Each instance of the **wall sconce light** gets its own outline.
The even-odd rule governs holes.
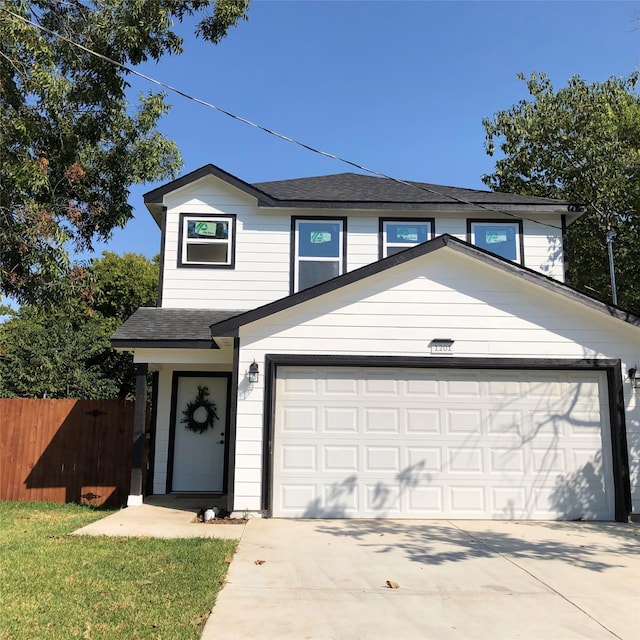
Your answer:
[[[248,379],[249,383],[253,384],[258,382],[259,376],[259,367],[255,359],[252,363],[249,368],[248,375]]]
[[[638,373],[637,367],[633,367],[628,369],[628,377],[630,382],[633,389],[640,389],[640,376]]]

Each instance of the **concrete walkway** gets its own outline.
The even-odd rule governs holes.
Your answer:
[[[160,503],[150,503],[122,509],[100,520],[75,531],[74,535],[136,536],[143,537],[176,538],[210,537],[217,538],[241,539],[246,524],[201,523],[196,521],[197,508]]]
[[[598,523],[532,523],[464,521],[424,521],[290,520],[268,519],[248,522],[227,579],[205,628],[202,640],[276,639],[403,640],[473,640],[528,639],[535,640],[610,639],[635,640],[640,637],[640,527],[636,524]]]

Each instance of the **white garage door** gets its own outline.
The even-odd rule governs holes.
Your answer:
[[[277,374],[273,461],[272,510],[275,517],[347,518],[356,517],[518,519],[615,519],[606,375],[588,372],[421,369],[280,367]]]

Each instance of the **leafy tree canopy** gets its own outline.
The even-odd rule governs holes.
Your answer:
[[[156,300],[159,272],[157,258],[152,261],[138,254],[125,254],[121,256],[106,251],[101,258],[94,261],[80,278],[84,294],[83,298],[62,298],[53,306],[24,305],[0,326],[0,397],[101,398],[124,398],[133,394],[135,389],[135,372],[131,355],[114,351],[110,345],[109,338],[117,326],[139,306],[153,306]],[[60,290],[69,290],[69,286],[61,285]]]
[[[637,91],[639,73],[634,73],[625,78],[611,78],[605,82],[588,84],[578,76],[571,78],[567,86],[556,91],[545,74],[533,74],[527,79],[522,75],[531,97],[482,121],[486,131],[485,149],[491,157],[499,150],[504,155],[497,160],[494,173],[483,176],[483,181],[494,190],[564,199],[586,205],[587,213],[569,228],[568,241],[569,275],[570,283],[603,300],[611,300],[606,233],[615,232],[614,251],[619,305],[640,313],[640,131],[640,97]]]
[[[130,107],[127,96],[127,70],[104,59],[130,67],[148,60],[158,61],[165,55],[181,53],[182,39],[173,29],[173,24],[194,13],[202,17],[196,34],[217,44],[238,21],[247,18],[248,0],[70,0],[63,2],[56,0],[7,0],[0,5],[0,294],[12,296],[23,303],[58,299],[59,288],[75,281],[60,277],[71,270],[69,252],[90,250],[95,239],[107,239],[114,228],[124,226],[133,212],[127,201],[131,185],[173,177],[182,164],[177,146],[158,132],[157,121],[168,109],[163,93],[142,95],[137,106]],[[101,58],[73,45],[73,41],[106,58]]]

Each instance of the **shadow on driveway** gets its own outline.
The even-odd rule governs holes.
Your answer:
[[[350,520],[332,521],[319,522],[315,529],[322,533],[341,537],[348,536],[360,541],[376,553],[402,553],[411,561],[434,565],[490,556],[495,553],[507,554],[514,559],[569,560],[580,567],[597,572],[621,565],[618,556],[627,554],[638,555],[640,547],[640,528],[636,524],[572,522],[501,523],[493,525],[487,522],[474,526],[475,521],[447,521],[447,527],[441,522],[416,522],[381,520]],[[364,542],[374,536],[375,542]]]

